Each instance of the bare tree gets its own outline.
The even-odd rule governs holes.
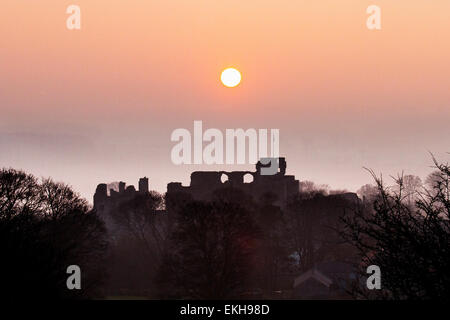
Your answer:
[[[314,196],[300,194],[298,198],[292,201],[287,211],[286,224],[286,236],[290,250],[296,255],[297,261],[294,265],[297,272],[304,272],[312,267],[317,263],[327,260],[343,260],[348,253],[348,246],[343,243],[339,236],[338,230],[341,228],[340,217],[344,215],[346,211],[354,210],[356,203],[340,195],[331,195],[327,196],[317,192]]]
[[[118,208],[111,214],[116,223],[127,233],[136,240],[143,244],[146,249],[146,254],[152,257],[155,262],[159,262],[162,256],[167,235],[166,225],[162,211],[164,207],[164,197],[159,193],[152,191],[153,192],[138,193],[131,198],[121,203]]]
[[[12,169],[1,169],[0,174],[0,250],[2,254],[2,262],[0,266],[0,273],[4,276],[1,289],[11,298],[88,297],[99,296],[100,285],[104,275],[103,262],[103,255],[107,245],[103,223],[98,218],[95,212],[91,211],[86,201],[73,191],[69,186],[46,179],[39,182],[34,176]],[[66,267],[74,264],[81,267],[83,278],[82,290],[68,291],[66,285]]]
[[[419,176],[411,175],[406,175],[402,177],[402,182],[401,180],[404,196],[408,205],[413,205],[415,201],[420,195],[421,190],[423,186],[422,181]]]
[[[343,237],[358,249],[361,260],[361,276],[365,275],[366,267],[370,265],[376,265],[381,268],[382,276],[382,290],[369,291],[362,286],[355,286],[354,296],[364,297],[394,299],[427,299],[446,300],[450,299],[450,229],[450,198],[449,187],[450,167],[446,164],[440,164],[433,158],[438,173],[433,188],[434,192],[420,191],[413,206],[404,201],[406,195],[412,190],[405,190],[405,183],[402,175],[395,179],[397,187],[394,191],[385,187],[383,180],[371,171],[378,189],[378,196],[374,203],[374,212],[369,212],[358,211],[351,215],[346,216],[343,220],[346,225],[346,230],[342,233]],[[417,179],[412,185],[417,185]]]
[[[364,201],[362,202],[371,203],[376,199],[376,198],[378,194],[378,187],[372,184],[364,184],[357,192],[358,196]]]
[[[435,193],[435,187],[442,179],[443,178],[441,173],[439,170],[435,170],[426,177],[424,185],[428,192]]]
[[[313,182],[311,181],[305,180],[300,182],[300,193],[305,197],[309,195],[312,196],[318,193],[323,194],[328,194],[330,189],[331,188],[327,185],[317,185]]]
[[[253,220],[250,212],[243,206],[235,203],[222,200],[223,201],[205,202],[193,201],[184,205],[176,214],[171,238],[172,244],[168,249],[165,261],[159,274],[161,293],[164,297],[181,298],[214,299],[239,298],[248,287],[249,275],[255,267],[252,263],[252,255],[258,244],[259,232]]]

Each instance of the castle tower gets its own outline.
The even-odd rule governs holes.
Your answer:
[[[119,182],[119,193],[123,193],[125,190],[125,186],[126,186],[125,182],[121,182],[123,181]]]
[[[149,192],[149,184],[147,176],[139,179],[139,192],[143,193],[148,192]]]
[[[107,185],[105,184],[99,184],[96,189],[96,191],[94,195],[94,206],[95,208],[99,208],[99,205],[103,204],[107,198]]]

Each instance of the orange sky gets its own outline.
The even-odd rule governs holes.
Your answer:
[[[97,183],[122,179],[135,184],[139,176],[148,175],[152,186],[163,192],[168,181],[189,182],[189,171],[214,168],[194,166],[175,167],[170,160],[170,133],[177,128],[192,128],[193,120],[203,120],[204,126],[218,128],[280,128],[280,152],[287,157],[288,171],[302,180],[309,179],[335,187],[354,190],[370,180],[362,165],[390,174],[403,170],[424,176],[430,169],[429,150],[440,156],[449,150],[450,125],[450,0],[371,1],[357,0],[199,1],[83,0],[75,1],[47,0],[3,0],[0,6],[0,148],[0,166],[11,166],[70,183],[89,200]],[[236,66],[244,76],[240,87],[229,89],[219,83],[220,71],[229,66]],[[382,31],[371,31],[366,28],[366,8],[373,3],[382,8]],[[81,6],[82,30],[66,30],[66,9],[71,3]]]

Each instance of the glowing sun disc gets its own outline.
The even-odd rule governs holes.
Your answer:
[[[221,82],[227,87],[236,87],[241,81],[241,75],[239,71],[237,69],[233,68],[227,68],[222,72],[221,77]]]

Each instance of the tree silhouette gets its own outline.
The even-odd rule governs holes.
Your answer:
[[[124,230],[136,240],[142,243],[146,250],[146,254],[150,255],[152,259],[157,260],[163,255],[165,238],[167,233],[165,229],[165,224],[161,222],[157,212],[164,208],[164,198],[160,193],[153,192],[137,193],[136,195],[120,204],[117,210],[110,212],[116,223],[121,226]]]
[[[99,289],[104,272],[102,267],[103,255],[106,247],[105,232],[103,225],[94,212],[90,211],[87,202],[76,194],[66,185],[47,179],[40,182],[33,176],[13,169],[1,169],[0,174],[0,250],[2,257],[0,271],[4,276],[1,289],[3,295],[11,299],[28,297],[37,298],[85,298],[99,295]],[[82,290],[68,290],[66,286],[67,275],[66,270],[69,265],[79,265],[82,272]]]
[[[371,172],[378,187],[378,195],[374,203],[373,212],[358,211],[353,215],[346,216],[343,220],[346,225],[346,230],[342,233],[343,237],[358,248],[361,259],[361,276],[366,276],[366,267],[370,265],[376,265],[381,268],[382,278],[382,290],[369,291],[360,286],[355,286],[354,295],[358,297],[393,299],[425,299],[448,300],[450,296],[450,228],[449,220],[450,216],[450,167],[446,164],[440,164],[433,158],[438,173],[434,173],[433,193],[425,189],[420,192],[413,206],[409,205],[405,198],[403,177],[396,178],[397,188],[393,191],[385,187],[383,180]]]
[[[164,197],[159,193],[152,191],[150,192],[138,192],[131,197],[125,200],[109,212],[112,219],[118,227],[112,235],[116,241],[111,241],[109,260],[110,279],[108,289],[111,294],[126,294],[152,295],[154,287],[154,276],[160,265],[165,252],[168,232],[167,214],[161,211],[164,207]]]
[[[339,230],[343,227],[340,218],[348,211],[353,211],[356,205],[356,203],[347,199],[340,194],[330,195],[325,195],[320,191],[313,192],[301,193],[290,203],[287,213],[286,235],[290,251],[294,252],[298,261],[294,265],[294,270],[298,272],[304,272],[313,267],[315,264],[329,260],[343,261],[353,258],[352,250],[349,245],[344,244],[339,235]]]
[[[160,273],[160,279],[163,295],[180,298],[215,299],[237,298],[246,290],[252,268],[252,254],[258,245],[259,231],[254,222],[250,211],[240,204],[223,200],[210,202],[191,201],[182,207],[175,215],[171,238],[172,244],[169,248]]]
[[[365,184],[359,189],[357,191],[358,196],[362,199],[364,203],[368,203],[371,204],[376,198],[378,194],[378,187],[372,184]]]

